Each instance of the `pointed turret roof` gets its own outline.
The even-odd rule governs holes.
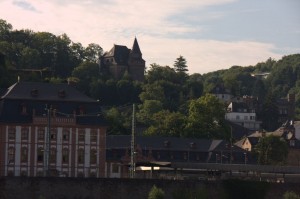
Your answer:
[[[137,38],[135,37],[133,45],[131,52],[133,53],[142,54],[140,50],[139,43],[138,45]]]

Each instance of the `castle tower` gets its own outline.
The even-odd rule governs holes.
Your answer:
[[[145,62],[146,61],[142,58],[142,54],[138,43],[136,38],[135,37],[132,49],[130,51],[128,61],[128,71],[131,76],[134,80],[143,81],[144,81]]]

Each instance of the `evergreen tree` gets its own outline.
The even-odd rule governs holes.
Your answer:
[[[182,56],[180,55],[176,60],[174,63],[174,67],[176,72],[181,72],[185,73],[189,70],[187,68],[188,66],[186,64],[186,59]]]

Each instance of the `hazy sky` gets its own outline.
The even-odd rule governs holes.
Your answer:
[[[300,0],[46,0],[0,0],[0,18],[12,24],[14,29],[30,29],[36,32],[41,31],[51,32],[56,35],[66,33],[73,42],[81,42],[85,47],[90,43],[97,43],[106,51],[110,50],[114,44],[124,45],[131,48],[136,35],[147,66],[153,63],[172,66],[175,60],[181,55],[186,58],[190,74],[195,73],[205,73],[238,65],[243,66],[254,65],[259,62],[265,61],[270,57],[277,60],[286,55],[300,53]]]

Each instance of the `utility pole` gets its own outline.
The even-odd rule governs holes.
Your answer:
[[[130,178],[134,178],[135,176],[135,104],[133,104],[132,119],[132,127],[131,144],[131,155],[130,172]]]
[[[46,104],[47,116],[47,128],[45,141],[46,141],[45,145],[44,156],[45,157],[44,162],[44,175],[45,177],[49,176],[50,172],[50,165],[49,161],[50,157],[50,140],[51,118],[51,109],[48,104],[47,106]]]

